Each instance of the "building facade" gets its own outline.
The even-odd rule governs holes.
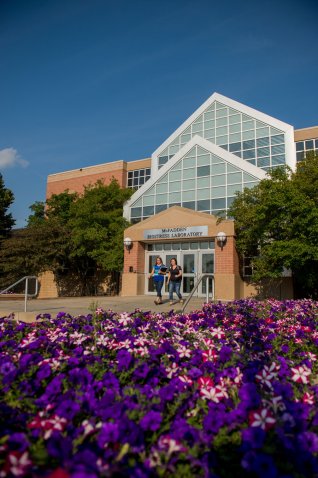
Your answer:
[[[47,197],[65,190],[82,192],[85,185],[93,184],[100,178],[107,183],[112,177],[116,178],[121,186],[136,188],[135,192],[124,208],[124,216],[133,224],[125,232],[126,244],[130,243],[125,250],[125,264],[122,279],[122,295],[154,294],[153,285],[148,277],[156,256],[160,255],[167,265],[174,256],[183,269],[182,293],[188,294],[200,277],[205,275],[196,293],[204,297],[208,291],[216,299],[229,300],[248,296],[255,293],[248,280],[248,266],[240,264],[235,247],[234,222],[227,215],[227,211],[235,197],[235,193],[254,186],[265,177],[267,170],[285,165],[295,170],[296,163],[304,158],[308,151],[318,151],[318,126],[294,131],[293,126],[219,94],[215,93],[192,114],[188,119],[157,148],[150,158],[130,162],[118,161],[48,176]],[[290,277],[284,277],[271,295],[289,298],[292,294]],[[216,240],[220,232],[225,238],[224,242]]]

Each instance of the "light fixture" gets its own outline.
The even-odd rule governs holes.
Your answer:
[[[223,232],[218,232],[216,238],[217,242],[221,248],[222,251],[223,249],[223,247],[226,242],[227,238],[226,234]]]
[[[127,237],[126,237],[123,242],[125,247],[128,252],[130,252],[130,250],[132,246],[132,242],[131,238]]]

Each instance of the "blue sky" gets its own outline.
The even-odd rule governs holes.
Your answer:
[[[312,0],[250,1],[174,0],[0,0],[0,169],[6,185],[14,192],[15,202],[11,209],[18,227],[24,227],[31,203],[45,200],[46,180],[48,174],[121,159],[132,160],[148,157],[179,125],[215,91],[300,128],[318,125],[318,30],[317,25],[318,3]]]

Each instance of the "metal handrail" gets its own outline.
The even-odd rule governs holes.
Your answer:
[[[25,289],[24,296],[25,294],[24,301],[24,312],[28,311],[27,310],[27,298],[30,297],[36,297],[38,294],[38,278],[35,276],[24,276],[24,277],[20,279],[16,282],[0,292],[0,294],[4,294],[11,289],[20,283],[24,281],[25,281]],[[31,279],[35,279],[35,292],[32,294],[28,293],[28,287],[30,278]]]
[[[190,301],[194,294],[194,293],[198,288],[203,279],[206,279],[206,302],[208,302],[209,298],[209,279],[212,278],[212,300],[214,300],[214,274],[205,273],[198,277],[198,279],[196,283],[187,298],[182,308],[182,314]]]

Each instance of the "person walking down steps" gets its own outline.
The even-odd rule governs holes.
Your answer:
[[[164,282],[164,276],[166,275],[167,267],[164,265],[160,256],[156,257],[156,262],[149,277],[153,278],[154,287],[156,291],[157,295],[155,302],[156,305],[161,304],[162,304],[162,289]]]
[[[175,292],[178,297],[181,304],[183,304],[183,299],[181,294],[180,291],[182,276],[182,271],[181,267],[177,265],[177,261],[175,257],[170,260],[170,267],[168,273],[168,281],[170,306],[171,305],[173,304],[173,292]]]

